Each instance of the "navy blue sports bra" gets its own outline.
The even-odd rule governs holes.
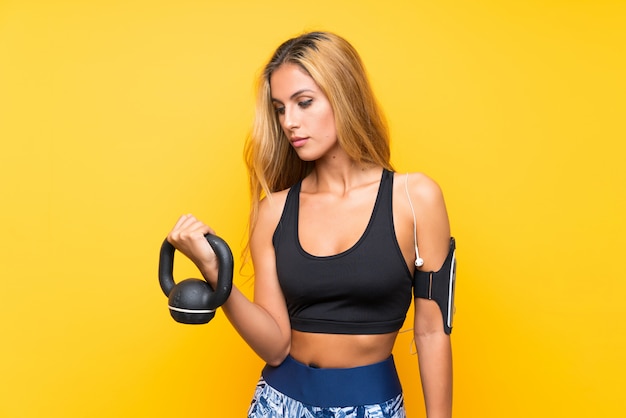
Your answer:
[[[397,331],[402,327],[412,298],[413,279],[397,242],[393,222],[392,200],[393,192],[393,173],[384,169],[371,218],[364,233],[353,247],[341,253],[330,256],[314,256],[304,251],[300,244],[298,235],[299,201],[301,182],[293,186],[289,191],[280,221],[273,236],[279,282],[285,297],[292,329],[305,332],[340,334],[379,334]]]

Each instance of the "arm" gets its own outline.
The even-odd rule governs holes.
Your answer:
[[[450,336],[445,334],[442,324],[442,313],[434,300],[415,298],[414,332],[421,378],[428,418],[451,417],[452,411],[452,354]],[[410,178],[410,193],[415,207],[417,227],[418,247],[425,264],[420,269],[426,271],[438,271],[448,254],[450,235],[449,221],[442,193],[438,185],[426,176],[415,174]]]
[[[282,211],[276,211],[278,203],[276,198],[272,204],[266,199],[261,202],[258,218],[250,239],[250,252],[255,272],[254,295],[254,303],[251,302],[237,290],[235,297],[231,296],[223,307],[226,314],[230,321],[239,333],[255,352],[265,361],[269,364],[275,366],[280,365],[289,352],[291,340],[291,331],[289,318],[284,299],[277,277],[274,248],[272,242],[272,237]]]
[[[260,207],[258,220],[250,239],[250,250],[255,269],[254,303],[252,302],[234,286],[228,299],[222,307],[227,317],[237,331],[248,344],[263,360],[272,365],[280,365],[290,350],[290,324],[283,296],[277,280],[274,252],[271,240],[274,229],[278,221],[275,206],[271,206],[267,201],[263,201]],[[193,261],[210,284],[215,287],[218,267],[214,253],[204,238],[205,233],[214,233],[212,229],[190,215],[181,217],[167,239],[180,251]]]
[[[452,416],[452,355],[450,336],[443,333],[441,322],[441,314],[435,302],[423,299],[416,299],[415,340],[418,353],[418,359],[427,415],[430,418],[444,417],[448,418]]]

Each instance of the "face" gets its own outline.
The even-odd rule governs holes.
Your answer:
[[[311,77],[296,64],[283,64],[271,74],[270,83],[272,102],[283,130],[300,158],[306,161],[313,161],[321,158],[328,154],[338,147],[334,115],[330,102]]]

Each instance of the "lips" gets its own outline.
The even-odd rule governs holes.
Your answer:
[[[304,146],[308,139],[307,137],[292,137],[290,140],[290,141],[295,148],[301,147]]]

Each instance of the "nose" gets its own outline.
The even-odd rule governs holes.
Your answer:
[[[285,112],[283,122],[285,129],[292,130],[298,127],[299,126],[299,122],[296,115],[295,114],[294,110],[285,109]]]

